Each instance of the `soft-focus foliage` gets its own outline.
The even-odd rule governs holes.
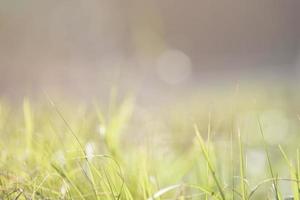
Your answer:
[[[299,200],[299,155],[298,144],[300,125],[297,115],[297,105],[292,98],[284,99],[282,94],[271,92],[267,95],[257,92],[238,93],[231,95],[195,96],[181,103],[172,104],[158,110],[148,110],[136,105],[133,97],[120,99],[113,93],[108,105],[97,103],[90,105],[55,102],[49,99],[42,104],[25,99],[22,106],[13,106],[2,100],[0,106],[0,199],[156,199],[282,199],[291,196]]]

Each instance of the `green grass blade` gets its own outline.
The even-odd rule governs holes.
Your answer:
[[[281,199],[278,188],[278,184],[276,180],[276,176],[275,178],[272,165],[270,158],[269,150],[268,149],[264,134],[261,122],[259,118],[256,119],[258,119],[259,129],[263,140],[263,144],[264,148],[267,158],[269,169],[269,171],[271,175],[271,177],[273,181],[273,185],[275,192],[275,196],[276,200],[281,200]]]
[[[60,169],[60,168],[53,164],[50,165],[53,167],[53,168],[61,177],[62,178],[68,182],[75,190],[77,192],[81,199],[85,199],[84,195],[83,194],[79,188],[68,176],[64,171],[65,170]]]
[[[217,177],[217,176],[211,161],[206,147],[204,143],[203,138],[201,136],[197,126],[196,125],[194,126],[196,135],[200,144],[201,149],[205,159],[208,165],[210,171],[215,182],[220,193],[222,199],[225,200],[225,194],[221,186],[221,184]]]
[[[24,99],[23,104],[23,109],[25,125],[26,135],[26,147],[27,153],[30,153],[31,151],[32,142],[33,134],[34,125],[32,113],[32,109],[30,103],[28,99]]]
[[[297,170],[293,165],[291,161],[289,159],[287,155],[281,146],[282,145],[278,145],[280,151],[289,168],[289,171],[291,175],[290,174],[291,178],[292,179],[296,179],[296,182],[291,182],[292,187],[294,195],[294,199],[297,200],[299,200],[299,187],[298,174]]]
[[[245,166],[244,161],[245,163],[244,154],[244,148],[242,143],[240,129],[238,129],[238,137],[239,149],[239,153],[240,169],[241,186],[242,194],[242,198],[243,200],[247,200],[247,192],[245,180],[246,180],[245,170]]]

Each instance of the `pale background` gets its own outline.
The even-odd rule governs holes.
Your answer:
[[[144,100],[163,100],[164,96],[188,93],[200,88],[230,85],[242,82],[266,82],[279,85],[297,84],[300,74],[299,40],[300,36],[300,1],[296,0],[185,0],[59,0],[0,0],[0,95],[11,99],[40,93],[45,90],[49,93],[61,93],[85,99],[107,95],[112,86],[117,86],[122,91],[132,91]]]

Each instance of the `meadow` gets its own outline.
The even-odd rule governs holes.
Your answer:
[[[139,105],[133,95],[118,96],[114,93],[104,101],[98,100],[87,104],[70,100],[58,100],[49,96],[41,100],[33,100],[26,98],[20,103],[12,103],[4,99],[0,103],[0,199],[39,200],[46,199],[111,200],[150,200],[159,199],[163,200],[210,199],[240,199],[244,200],[257,199],[291,199],[300,200],[299,176],[300,170],[299,140],[300,124],[298,113],[300,109],[297,95],[293,92],[278,88],[274,90],[268,89],[251,89],[209,94],[196,94],[157,108],[149,108]]]

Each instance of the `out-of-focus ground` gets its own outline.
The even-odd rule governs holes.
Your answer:
[[[121,91],[135,93],[141,102],[161,102],[195,93],[206,92],[212,88],[223,89],[227,87],[234,90],[236,84],[244,84],[248,86],[267,85],[274,87],[297,87],[300,69],[299,59],[300,13],[300,2],[295,0],[255,0],[249,1],[231,0],[227,1],[195,0],[188,1],[174,0],[155,1],[145,0],[63,0],[59,1],[47,0],[43,1],[33,0],[22,1],[12,0],[0,0],[0,95],[10,99],[17,99],[24,96],[33,96],[45,91],[51,95],[60,94],[86,100],[106,96],[114,85]]]

